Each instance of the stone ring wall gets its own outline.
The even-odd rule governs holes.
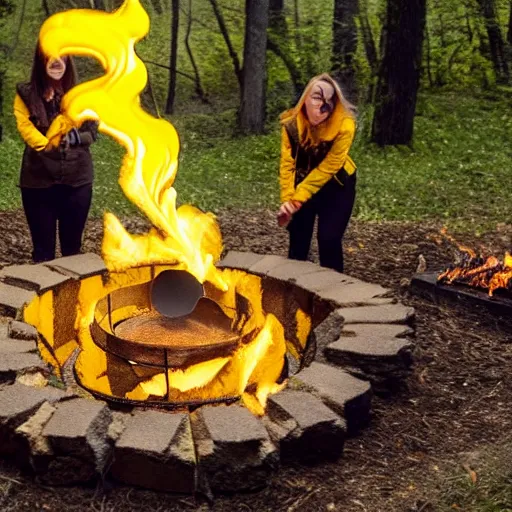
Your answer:
[[[57,298],[65,283],[68,288],[86,278],[106,275],[107,271],[98,255],[87,254],[58,259],[44,264],[5,267],[0,275],[0,455],[13,459],[24,468],[34,472],[42,482],[51,485],[67,485],[108,478],[127,484],[165,491],[214,493],[252,490],[267,485],[281,463],[316,463],[335,460],[343,453],[344,441],[369,423],[372,393],[386,394],[400,387],[409,373],[412,361],[411,323],[415,312],[388,298],[389,290],[309,263],[250,253],[231,252],[219,263],[222,267],[240,269],[266,278],[286,281],[308,291],[321,301],[329,302],[334,311],[314,330],[316,345],[303,370],[290,377],[287,388],[269,398],[266,414],[260,419],[240,405],[204,405],[194,410],[177,412],[139,408],[119,410],[112,405],[95,399],[77,387],[69,373],[57,378],[38,355],[38,331],[23,321],[24,309],[51,289]],[[62,329],[73,329],[63,313]]]

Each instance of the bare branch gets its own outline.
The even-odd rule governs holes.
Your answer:
[[[188,8],[189,7],[187,28],[184,42],[185,42],[186,49],[190,59],[190,61],[194,71],[195,81],[194,79],[196,93],[203,103],[209,103],[203,88],[201,82],[199,71],[191,48],[189,40],[192,26],[192,0],[189,0]]]
[[[17,29],[16,29],[12,45],[8,48],[7,53],[8,58],[12,55],[18,44],[21,31],[25,15],[27,0],[22,0],[20,16],[19,19]]]
[[[242,67],[238,55],[233,46],[226,26],[224,18],[216,0],[209,0],[212,7],[220,29],[223,37],[228,48],[229,54],[231,58],[236,76],[238,80],[241,91],[243,88],[243,78]]]

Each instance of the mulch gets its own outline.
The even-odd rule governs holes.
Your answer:
[[[405,389],[387,398],[374,397],[371,425],[358,436],[347,441],[343,458],[335,463],[309,467],[283,467],[270,486],[256,493],[219,497],[212,506],[200,498],[182,497],[116,486],[99,489],[78,488],[46,488],[7,465],[0,467],[0,510],[44,510],[161,511],[188,510],[301,512],[305,511],[382,512],[412,512],[457,509],[457,503],[451,503],[446,493],[446,482],[458,478],[466,479],[468,487],[480,476],[477,456],[489,448],[509,441],[512,425],[510,376],[512,372],[512,329],[484,311],[447,303],[438,304],[411,294],[408,283],[422,260],[432,270],[442,269],[455,258],[456,250],[440,236],[441,224],[416,222],[375,222],[352,221],[346,236],[346,274],[391,288],[400,301],[416,309],[415,367]],[[286,255],[287,232],[276,227],[274,213],[267,210],[231,210],[218,212],[226,249]],[[23,263],[30,260],[30,241],[22,212],[0,213],[3,230],[0,234],[0,265]],[[493,232],[480,235],[454,233],[459,241],[484,253],[501,256],[512,247],[512,225],[502,224]],[[84,245],[85,251],[99,251],[102,234],[101,220],[91,220],[88,225]],[[144,230],[147,224],[140,219],[123,219],[130,231]]]

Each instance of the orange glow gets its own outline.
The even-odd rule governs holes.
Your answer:
[[[475,251],[466,247],[460,245],[450,236],[443,230],[441,234],[457,246],[462,255],[462,261],[460,265],[448,268],[438,276],[438,281],[446,284],[458,283],[465,284],[472,287],[482,288],[488,290],[489,295],[493,296],[494,292],[499,289],[506,289],[510,287],[512,282],[512,257],[510,253],[506,253],[502,261],[494,256],[484,257],[477,255]]]
[[[88,119],[99,121],[99,131],[114,138],[126,150],[119,176],[119,183],[124,193],[146,216],[153,226],[147,234],[131,235],[113,214],[105,213],[102,255],[110,274],[107,281],[97,276],[82,281],[78,296],[76,327],[78,344],[81,350],[75,365],[75,371],[82,385],[93,392],[132,400],[165,399],[177,403],[241,397],[244,404],[256,414],[263,414],[268,395],[279,391],[284,384],[279,384],[285,363],[286,346],[294,346],[286,340],[283,327],[274,315],[263,310],[261,278],[234,270],[219,270],[215,266],[222,252],[221,232],[214,216],[187,205],[176,209],[176,192],[173,186],[178,166],[179,140],[175,129],[168,121],[151,117],[140,107],[140,94],[147,83],[147,70],[135,52],[135,44],[148,34],[150,19],[138,0],[125,0],[120,8],[112,13],[87,9],[75,9],[55,14],[43,23],[40,34],[41,49],[49,57],[55,58],[67,54],[93,57],[103,65],[104,75],[75,87],[63,98],[61,119],[50,139]],[[165,268],[183,269],[191,273],[202,283],[208,284],[207,295],[217,302],[232,322],[232,330],[240,335],[239,345],[229,357],[219,357],[184,368],[165,369],[141,366],[105,352],[94,343],[90,330],[98,300],[119,288],[147,282]],[[305,312],[297,311],[298,341],[304,346],[311,329],[311,320]],[[136,315],[141,313],[134,305],[128,314]],[[126,308],[115,313],[123,316],[128,312]]]

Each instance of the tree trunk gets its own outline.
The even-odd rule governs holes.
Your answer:
[[[190,44],[189,40],[191,32],[192,24],[192,0],[189,0],[188,13],[188,18],[187,29],[185,39],[185,44],[187,52],[189,56],[190,61],[194,71],[194,77],[195,91],[200,100],[207,105],[209,103],[204,90],[202,86],[198,67],[193,54]]]
[[[358,14],[363,39],[363,43],[367,60],[373,75],[378,72],[379,59],[378,58],[377,50],[370,23],[368,17],[366,1],[363,0],[362,9],[360,5],[359,16]]]
[[[17,47],[19,40],[24,21],[27,4],[27,0],[21,0],[20,14],[17,26],[15,32],[12,44],[6,51],[7,57],[11,57]],[[9,0],[3,2],[4,6],[1,6],[5,9],[6,14],[10,14],[15,9],[11,6],[13,5]]]
[[[295,96],[299,98],[305,86],[301,71],[294,61],[293,57],[285,47],[284,49],[278,44],[272,40],[271,36],[268,36],[267,46],[269,51],[271,51],[282,60],[290,75],[294,88]]]
[[[512,45],[512,0],[510,2],[509,16],[508,27],[507,36],[507,40],[510,45]]]
[[[355,61],[355,55],[357,48],[357,34],[356,17],[358,13],[358,0],[335,0],[334,5],[333,30],[332,61],[332,72],[334,76],[340,83],[345,94],[350,101],[357,102],[357,91]]]
[[[179,0],[172,0],[171,39],[170,62],[170,71],[168,91],[165,113],[168,114],[173,114],[175,96],[176,92],[177,64],[178,39],[179,19]]]
[[[228,32],[226,24],[221,11],[217,3],[217,0],[209,0],[214,12],[214,14],[225,42],[234,67],[234,71],[238,81],[240,90],[240,94],[242,95],[243,85],[243,74],[238,55],[233,46]]]
[[[426,17],[426,0],[388,0],[385,49],[378,81],[372,130],[372,141],[380,145],[410,144],[412,142],[414,118],[419,84],[422,50]]]
[[[360,0],[359,7],[359,13],[358,15],[365,53],[371,72],[370,82],[368,87],[366,100],[367,104],[373,102],[376,79],[378,73],[379,63],[379,59],[377,49],[368,17],[367,6],[366,0]]]
[[[0,68],[0,112],[4,111],[3,110],[3,92],[4,76],[5,72],[3,70],[3,65],[1,70]],[[2,118],[0,115],[0,142],[2,142],[3,134]],[[3,64],[1,55],[0,57],[0,63],[2,63]]]
[[[276,56],[282,60],[288,71],[294,86],[295,96],[300,95],[304,87],[301,70],[295,61],[293,52],[290,43],[289,32],[284,10],[284,0],[269,0],[269,26],[267,44],[268,50],[272,51]]]
[[[474,36],[473,30],[471,24],[471,15],[469,11],[468,7],[466,4],[465,9],[466,33],[468,38],[468,43],[472,44]]]
[[[425,31],[426,53],[426,58],[427,74],[430,88],[434,87],[434,82],[432,74],[431,57],[431,48],[429,28],[427,22],[425,24]]]
[[[296,50],[299,56],[301,54],[302,42],[302,38],[300,32],[300,19],[299,0],[294,0],[294,22],[295,42]]]
[[[275,34],[281,37],[288,37],[288,28],[284,11],[284,0],[269,0],[269,29]]]
[[[151,4],[156,14],[160,15],[163,14],[163,8],[161,3],[160,0],[151,0]]]
[[[246,20],[244,50],[243,85],[239,120],[240,130],[247,134],[251,133],[258,134],[264,131],[265,111],[266,65],[267,32],[269,17],[269,0],[246,0]]]
[[[433,6],[435,10],[438,14],[439,28],[439,34],[441,45],[442,48],[446,48],[447,45],[446,40],[446,32],[443,13],[438,1],[436,1],[434,6]]]
[[[496,76],[497,83],[506,84],[509,80],[509,71],[505,51],[505,47],[496,10],[495,0],[478,0],[481,12],[484,18],[486,28],[489,42],[491,58]]]

